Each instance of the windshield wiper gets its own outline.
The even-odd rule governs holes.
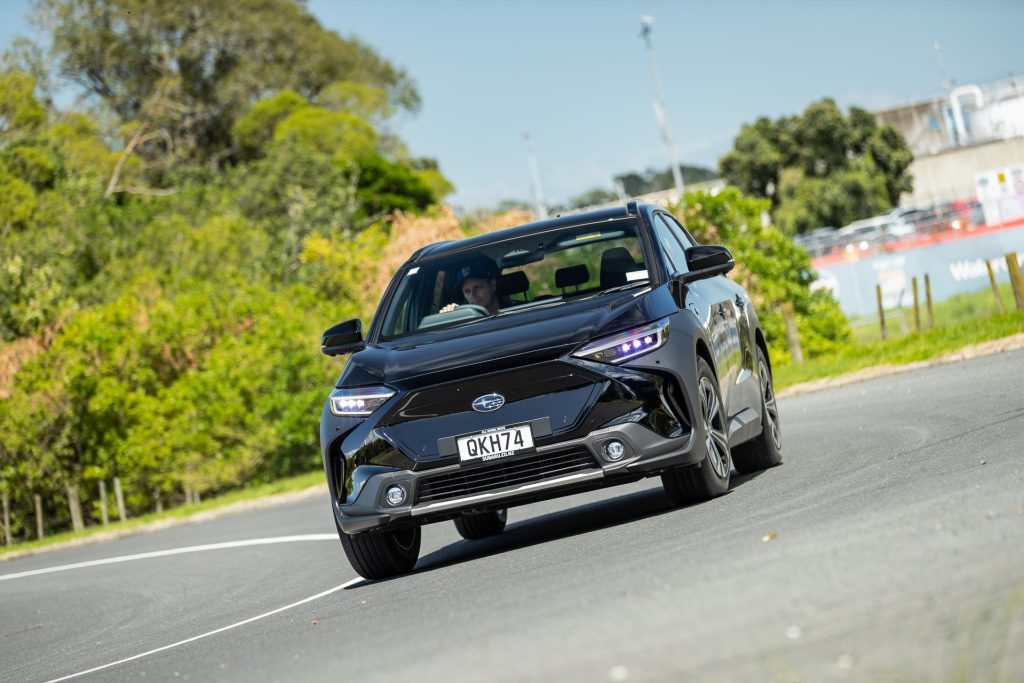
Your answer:
[[[649,284],[649,279],[641,279],[643,280],[638,280],[604,290],[594,295],[597,296],[622,291]]]

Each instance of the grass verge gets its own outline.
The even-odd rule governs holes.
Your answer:
[[[999,312],[990,286],[976,291],[957,294],[933,305],[936,327],[945,327],[973,320],[985,319]],[[871,343],[881,341],[880,328],[877,313],[850,319],[854,343]],[[887,326],[890,336],[913,333],[914,323],[914,312],[912,306],[904,306],[897,309],[887,309],[886,314]],[[1011,312],[1015,310],[1015,302],[1012,286],[1008,283],[1001,283],[999,289],[1004,311]],[[927,325],[927,313],[922,293],[920,305],[920,313],[922,325]]]
[[[843,375],[869,367],[881,365],[901,365],[938,358],[967,346],[1024,332],[1024,312],[1015,311],[982,319],[971,319],[951,325],[883,341],[853,344],[837,353],[815,358],[801,364],[780,364],[774,371],[775,388],[779,389],[805,382]]]
[[[270,496],[304,490],[324,483],[324,473],[318,470],[310,473],[296,476],[257,486],[227,492],[219,496],[205,500],[199,503],[174,507],[159,513],[152,513],[122,522],[118,521],[105,525],[90,526],[80,532],[68,531],[47,536],[40,540],[24,542],[0,548],[0,561],[8,555],[32,553],[52,546],[85,542],[99,536],[117,536],[153,523],[186,518],[199,513],[211,511],[231,505],[262,499]]]

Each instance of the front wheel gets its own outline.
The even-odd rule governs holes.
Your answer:
[[[736,446],[733,450],[734,462],[737,472],[744,474],[762,470],[782,464],[781,439],[781,428],[776,397],[774,393],[772,377],[763,351],[758,346],[757,353],[762,409],[762,433],[751,441]]]
[[[350,536],[339,529],[339,534],[342,546],[349,561],[355,571],[365,578],[375,580],[388,578],[411,571],[418,558],[421,541],[421,527],[416,526],[407,528],[392,530],[372,531]]]
[[[455,518],[454,523],[459,533],[465,540],[475,540],[498,534],[504,530],[507,522],[507,509],[465,515]]]
[[[674,505],[683,505],[701,502],[720,495],[728,491],[732,462],[726,429],[725,412],[716,378],[707,362],[698,358],[697,369],[698,393],[705,438],[704,443],[706,455],[700,465],[670,470],[662,474],[662,481],[665,491]]]

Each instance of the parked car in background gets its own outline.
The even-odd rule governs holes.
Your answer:
[[[884,241],[886,234],[886,227],[891,224],[892,220],[888,215],[882,215],[856,221],[839,229],[836,234],[837,241],[844,245],[851,244],[858,248],[865,249],[870,245]]]
[[[364,337],[360,320],[345,321],[324,332],[321,349],[328,355],[351,354],[322,412],[320,430],[322,454],[335,520],[346,556],[359,575],[376,580],[412,570],[418,558],[422,525],[452,519],[463,538],[477,539],[502,532],[512,506],[659,475],[670,501],[682,506],[726,493],[733,467],[742,474],[777,465],[782,461],[780,421],[773,389],[769,352],[755,309],[743,287],[725,277],[735,262],[726,247],[698,244],[675,217],[655,205],[631,202],[627,206],[565,216],[420,249],[397,271]]]
[[[828,226],[815,229],[806,233],[794,236],[794,241],[800,246],[804,248],[812,257],[819,256],[829,253],[835,246],[837,242],[837,228]]]

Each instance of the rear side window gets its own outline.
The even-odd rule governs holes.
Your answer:
[[[663,214],[657,214],[654,223],[655,233],[660,244],[666,260],[666,265],[671,275],[676,276],[687,272],[685,249],[674,229],[667,222]]]
[[[677,237],[685,249],[698,245],[692,237],[679,222],[674,216],[667,214],[659,214],[666,222],[669,226],[671,230]]]

